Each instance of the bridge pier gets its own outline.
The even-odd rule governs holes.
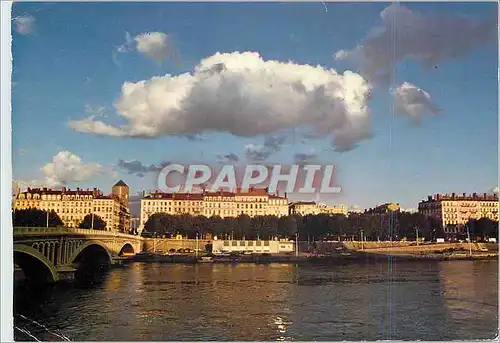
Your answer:
[[[68,281],[74,281],[75,277],[75,272],[78,270],[72,266],[62,266],[58,268],[57,269],[57,280],[55,280],[55,282]]]

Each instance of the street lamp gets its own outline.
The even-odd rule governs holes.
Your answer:
[[[469,229],[469,225],[468,224],[464,225],[466,226],[468,239],[469,245],[469,255],[472,256],[472,250],[471,241]]]
[[[364,234],[363,236],[364,231],[362,230],[360,230],[361,244],[361,249],[364,250]]]
[[[195,256],[198,257],[198,231],[196,234],[196,245]]]
[[[415,226],[416,234],[416,244],[418,247],[419,243],[418,230],[418,229],[419,228]]]

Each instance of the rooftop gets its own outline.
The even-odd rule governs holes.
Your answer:
[[[498,201],[498,194],[490,194],[486,193],[480,194],[475,193],[469,194],[464,193],[460,194],[455,193],[447,194],[441,194],[437,193],[439,194],[429,195],[427,199],[420,202],[423,203],[428,202],[451,201]]]
[[[120,186],[124,186],[128,187],[128,186],[123,180],[119,180],[113,187]]]

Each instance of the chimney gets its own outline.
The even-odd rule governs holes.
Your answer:
[[[284,195],[285,198],[287,198],[287,192],[285,192]]]
[[[484,200],[485,199],[487,198],[487,193],[483,193]]]
[[[466,193],[463,193],[463,197],[465,198],[466,197]]]
[[[452,198],[455,198],[455,195],[457,194],[453,193],[452,194]]]
[[[477,197],[477,193],[473,193],[473,198],[476,198]]]
[[[436,196],[436,200],[440,200],[440,194],[437,194]]]
[[[428,197],[428,201],[431,201],[432,200],[432,196],[429,195]]]
[[[43,191],[47,191],[47,188],[45,187],[43,187]]]
[[[145,190],[143,190],[142,193],[142,198],[146,197],[145,196]]]
[[[77,192],[81,191],[80,190],[79,186],[78,188],[77,186]]]

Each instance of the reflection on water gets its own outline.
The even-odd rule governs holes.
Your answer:
[[[103,276],[100,282],[89,287],[59,285],[46,292],[29,292],[29,299],[22,298],[27,294],[16,290],[16,312],[42,323],[53,330],[58,330],[73,340],[185,340],[272,340],[289,341],[320,340],[377,340],[381,339],[436,340],[494,338],[498,325],[498,263],[494,261],[463,261],[441,262],[430,261],[333,266],[230,264],[196,264],[192,265],[135,263],[125,268],[113,269]]]

